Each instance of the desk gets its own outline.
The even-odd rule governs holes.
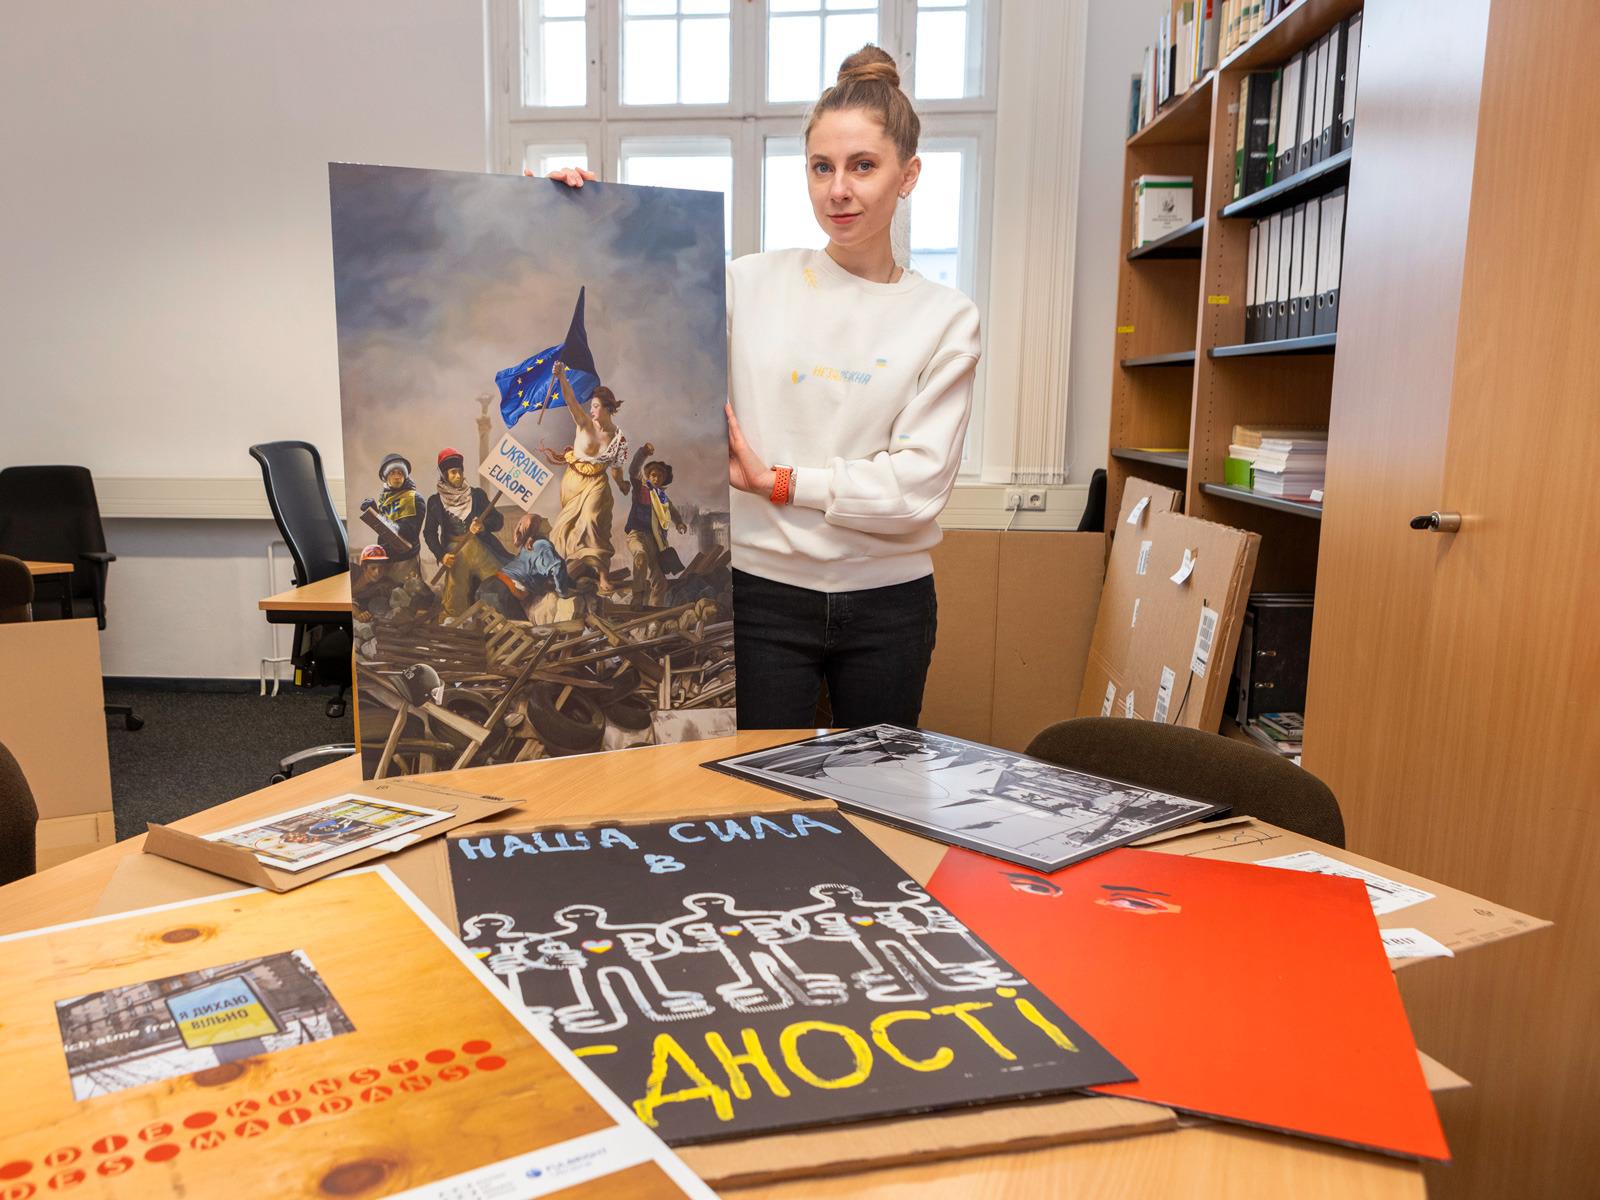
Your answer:
[[[1200,1126],[1145,1136],[991,1155],[724,1191],[743,1200],[800,1200],[811,1197],[867,1197],[876,1200],[919,1200],[979,1196],[999,1200],[1071,1195],[1118,1197],[1279,1197],[1381,1200],[1424,1197],[1421,1169],[1409,1163],[1299,1139],[1220,1125]],[[428,777],[442,784],[512,797],[538,797],[501,824],[577,819],[616,810],[623,796],[630,811],[668,816],[680,811],[688,794],[698,812],[736,812],[772,800],[772,793],[746,782],[700,769],[700,762],[794,740],[796,731],[744,732],[733,738],[563,759],[443,772]],[[87,918],[121,858],[141,850],[139,836],[0,889],[0,933]],[[359,766],[348,758],[181,820],[175,826],[193,833],[210,832],[360,787]],[[910,835],[886,831],[899,847],[932,846]],[[884,827],[863,823],[875,836]]]
[[[292,588],[257,602],[259,609],[266,613],[269,623],[314,622],[320,620],[336,621],[351,614],[352,606],[349,572],[343,572],[301,587]]]
[[[73,574],[74,566],[68,563],[28,560],[22,560],[33,579],[50,578]],[[71,586],[70,581],[64,584],[60,601],[62,618],[69,620],[72,616]]]

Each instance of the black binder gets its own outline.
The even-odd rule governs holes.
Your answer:
[[[1317,306],[1313,332],[1317,334],[1336,332],[1337,326],[1342,265],[1342,246],[1346,200],[1346,189],[1342,187],[1333,190],[1322,199],[1319,241],[1319,262],[1317,276]]]
[[[1289,317],[1295,248],[1293,237],[1293,211],[1287,210],[1274,216],[1280,222],[1275,240],[1281,243],[1277,256],[1277,277],[1274,288],[1275,316],[1271,337],[1276,340],[1288,337]]]
[[[1324,68],[1326,60],[1326,36],[1313,43],[1306,51],[1306,74],[1302,95],[1297,154],[1297,170],[1304,170],[1316,161],[1315,152],[1319,143],[1320,121]]]
[[[1346,23],[1342,22],[1328,34],[1330,40],[1327,73],[1328,94],[1322,109],[1318,161],[1325,159],[1341,149],[1343,84],[1344,80],[1343,60],[1345,51]]]
[[[1282,179],[1295,173],[1298,168],[1299,121],[1306,56],[1303,51],[1294,55],[1282,70],[1280,92],[1279,119],[1277,125],[1277,157],[1274,172],[1274,179]]]
[[[1303,593],[1253,593],[1247,602],[1233,675],[1236,720],[1241,724],[1269,712],[1304,712],[1313,608],[1313,596]]]
[[[1250,227],[1248,240],[1244,342],[1258,341],[1259,320],[1258,284],[1261,226],[1259,222],[1253,222]]]
[[[1301,266],[1297,267],[1295,296],[1298,307],[1296,336],[1311,336],[1315,331],[1315,318],[1318,271],[1321,235],[1321,197],[1309,200],[1302,206],[1305,211]]]
[[[1267,186],[1272,181],[1271,132],[1270,126],[1274,72],[1257,72],[1250,75],[1241,84],[1241,119],[1245,121],[1243,155],[1240,175],[1241,195],[1249,195]]]
[[[1358,69],[1362,23],[1362,14],[1358,12],[1345,22],[1343,83],[1341,98],[1341,119],[1340,150],[1353,144]]]

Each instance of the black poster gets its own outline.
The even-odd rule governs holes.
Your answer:
[[[836,812],[786,812],[552,831],[451,836],[447,842],[461,937],[539,1021],[549,1026],[670,1145],[1048,1094],[1133,1078],[1126,1068],[995,954]]]

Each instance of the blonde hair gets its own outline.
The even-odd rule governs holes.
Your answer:
[[[807,140],[819,116],[832,111],[863,109],[875,116],[895,146],[902,164],[916,156],[920,134],[920,121],[909,99],[900,86],[899,72],[892,57],[876,45],[868,44],[846,58],[840,66],[835,85],[824,90],[807,117],[804,134]]]

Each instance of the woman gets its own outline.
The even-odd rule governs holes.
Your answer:
[[[576,425],[574,445],[559,453],[541,445],[541,450],[550,465],[564,468],[560,493],[561,507],[550,534],[550,541],[565,561],[574,580],[595,577],[600,595],[613,592],[609,565],[613,557],[612,530],[614,502],[606,474],[609,469],[625,493],[628,487],[621,471],[628,449],[626,440],[613,421],[621,404],[607,387],[596,387],[587,408],[577,403],[564,363],[556,362],[553,369],[566,408]]]
[[[869,45],[847,59],[811,112],[804,130],[808,187],[815,217],[830,239],[825,251],[779,250],[737,259],[729,265],[729,439],[739,724],[740,728],[810,728],[824,680],[836,725],[917,724],[937,623],[930,551],[941,537],[937,522],[959,470],[979,349],[979,315],[968,297],[905,270],[891,251],[891,222],[917,183],[919,122],[888,53]],[[584,173],[568,170],[551,176],[580,187]]]

